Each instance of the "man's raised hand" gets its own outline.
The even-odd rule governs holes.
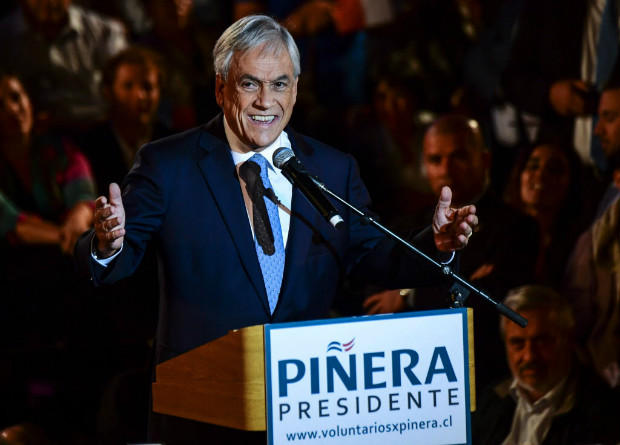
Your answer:
[[[452,193],[450,187],[443,187],[441,192],[432,223],[435,241],[437,249],[444,252],[449,252],[460,249],[467,245],[469,238],[473,233],[473,229],[478,223],[478,219],[475,214],[476,210],[475,206],[471,205],[456,209],[451,207]]]
[[[100,196],[95,202],[94,226],[97,239],[97,251],[100,257],[105,258],[111,256],[120,249],[124,241],[125,229],[125,213],[122,201],[120,187],[115,183],[111,183],[109,187],[109,199],[104,196]]]

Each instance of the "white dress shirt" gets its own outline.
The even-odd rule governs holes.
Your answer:
[[[567,383],[567,379],[563,378],[559,383],[536,402],[530,403],[519,388],[515,380],[510,387],[511,395],[517,402],[517,407],[515,411],[510,432],[501,445],[538,445],[542,444],[549,430],[554,416],[571,409],[574,403],[574,386]]]
[[[284,244],[286,247],[290,223],[290,212],[292,196],[292,185],[282,173],[281,170],[273,165],[273,155],[276,150],[281,147],[291,148],[291,144],[287,134],[283,131],[280,135],[272,144],[258,152],[250,151],[252,152],[242,153],[231,151],[234,163],[237,168],[244,162],[251,158],[254,154],[259,153],[267,159],[269,168],[268,176],[275,193],[281,204],[279,206],[279,216]],[[253,234],[252,221],[248,213]]]

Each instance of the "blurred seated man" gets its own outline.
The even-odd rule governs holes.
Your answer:
[[[534,220],[508,206],[488,183],[491,155],[485,148],[480,128],[476,121],[461,115],[451,114],[438,119],[428,128],[423,141],[423,163],[431,190],[436,197],[440,195],[442,187],[447,186],[454,190],[453,199],[457,206],[472,201],[482,219],[469,243],[474,247],[462,252],[458,274],[493,297],[504,295],[510,288],[532,281],[538,249],[538,230]],[[505,364],[495,358],[502,353],[502,344],[497,334],[498,330],[495,308],[478,296],[472,294],[465,303],[475,310],[475,324],[476,378],[478,383],[484,383],[506,372]],[[450,307],[450,285],[430,288],[418,288],[414,292],[407,289],[382,291],[369,296],[364,302],[364,310],[369,314],[444,308]],[[423,227],[432,221],[434,206],[424,211],[405,217],[399,227]]]
[[[547,287],[532,285],[527,285],[510,291],[503,304],[518,312],[528,320],[528,325],[523,329],[505,317],[500,320],[501,332],[504,340],[511,377],[498,384],[487,386],[478,399],[477,409],[472,415],[472,444],[556,444],[617,443],[620,438],[620,429],[618,425],[619,406],[615,396],[594,373],[580,364],[575,355],[574,318],[570,307],[560,294]]]
[[[31,94],[40,118],[52,125],[61,125],[75,130],[75,124],[86,125],[104,116],[104,104],[99,92],[99,83],[103,66],[107,59],[125,47],[127,43],[124,28],[121,23],[71,4],[73,0],[19,0],[19,7],[0,23],[0,66],[9,67],[18,74]]]

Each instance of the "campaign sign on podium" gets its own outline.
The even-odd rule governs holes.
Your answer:
[[[275,445],[293,442],[305,444],[403,444],[422,443],[427,445],[470,444],[470,394],[467,308],[379,316],[347,318],[311,322],[265,325],[265,348],[268,444]]]

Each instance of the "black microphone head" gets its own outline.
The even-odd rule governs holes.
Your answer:
[[[278,168],[282,169],[282,168],[287,161],[296,156],[295,155],[292,149],[287,147],[281,147],[274,151],[273,158],[273,165]]]

